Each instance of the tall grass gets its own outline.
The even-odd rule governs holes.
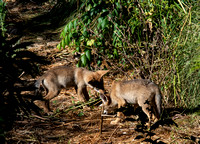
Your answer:
[[[197,107],[200,103],[200,70],[199,72],[200,66],[200,27],[199,23],[200,15],[200,6],[198,1],[195,1],[189,5],[185,9],[186,14],[182,21],[181,29],[176,37],[174,37],[174,41],[172,43],[172,47],[174,47],[174,61],[173,65],[175,72],[173,75],[174,79],[174,87],[173,92],[175,105],[177,105],[185,107]]]

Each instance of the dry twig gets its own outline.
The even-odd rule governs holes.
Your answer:
[[[113,131],[108,140],[106,143],[109,143],[113,135],[120,126],[119,124],[114,131]]]
[[[100,136],[102,133],[103,122],[103,118],[102,114],[104,110],[103,105],[102,107],[100,117]]]

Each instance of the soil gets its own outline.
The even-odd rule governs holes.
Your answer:
[[[200,121],[199,110],[195,113],[189,113],[185,111],[171,107],[163,109],[162,119],[152,126],[150,130],[145,126],[142,120],[146,119],[144,114],[141,114],[141,111],[135,115],[127,116],[123,123],[116,125],[111,125],[110,122],[116,118],[113,115],[101,117],[101,107],[99,107],[100,101],[93,90],[89,89],[90,96],[93,101],[91,106],[79,106],[85,104],[78,102],[77,95],[74,89],[67,90],[63,89],[59,95],[51,101],[51,108],[53,111],[53,115],[46,115],[41,109],[37,112],[32,109],[30,114],[26,114],[22,111],[16,115],[16,119],[13,123],[11,128],[5,134],[6,143],[81,143],[85,144],[108,143],[182,143],[200,143]],[[72,54],[73,50],[68,48],[59,51],[56,47],[59,42],[60,29],[55,29],[53,30],[47,30],[40,32],[20,33],[21,37],[19,43],[32,42],[25,49],[37,55],[45,58],[50,63],[38,63],[39,74],[34,77],[26,73],[22,73],[21,80],[25,80],[32,81],[36,79],[45,71],[55,66],[66,64],[65,65],[75,66],[76,62]],[[41,13],[49,11],[53,6],[47,2],[39,5],[31,1],[28,3],[23,4],[21,3],[15,4],[15,2],[8,2],[9,16],[8,21],[17,25],[10,27],[10,38],[18,34],[21,28],[17,26],[31,17],[36,17]],[[113,79],[112,72],[105,76],[104,79],[105,89],[109,90]],[[33,95],[33,91],[21,91],[21,95],[25,100],[27,95]],[[34,103],[37,107],[40,107],[40,101],[36,100]],[[124,76],[116,75],[117,79]],[[28,32],[29,28],[25,30]]]

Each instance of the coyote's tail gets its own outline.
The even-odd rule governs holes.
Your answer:
[[[42,86],[44,89],[43,80],[44,79],[38,78],[40,79],[36,80],[35,85],[36,90],[35,91],[35,96],[38,96],[40,94],[41,88]]]
[[[155,99],[156,107],[157,105],[158,118],[159,120],[161,113],[161,106],[162,96],[160,91],[158,87],[157,87],[156,92]]]

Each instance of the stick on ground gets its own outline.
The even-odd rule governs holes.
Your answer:
[[[103,118],[102,114],[104,110],[103,105],[101,111],[100,115],[101,119],[100,117],[100,136],[102,133],[103,122]]]

